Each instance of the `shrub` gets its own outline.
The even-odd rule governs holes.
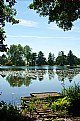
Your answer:
[[[70,97],[70,106],[68,108],[68,112],[73,115],[77,116],[80,115],[80,88],[79,84],[75,84],[74,86],[70,86],[69,88],[63,90],[63,92],[69,99]]]
[[[61,111],[68,110],[66,109],[70,106],[70,102],[68,97],[66,96],[67,97],[57,99],[57,100],[52,103],[51,108],[53,111]]]
[[[2,101],[0,103],[0,121],[29,121],[29,120],[26,116],[26,118],[22,116],[19,110],[15,107],[9,104],[10,105],[8,105]]]
[[[66,108],[66,112],[67,110],[69,114],[75,116],[80,116],[80,88],[79,84],[75,84],[74,86],[70,86],[69,88],[63,90],[62,93],[66,95],[65,96],[64,98],[60,98],[53,102],[51,106],[52,110],[55,111],[64,111]]]

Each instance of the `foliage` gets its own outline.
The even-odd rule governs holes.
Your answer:
[[[68,65],[73,66],[79,64],[80,64],[80,62],[79,58],[78,58],[73,54],[71,50],[69,50],[69,52],[67,56],[65,55],[63,51],[61,51],[59,52],[57,57],[56,60],[56,64],[61,66]]]
[[[62,111],[66,109],[70,106],[70,102],[68,97],[66,96],[67,97],[57,99],[57,100],[52,103],[51,107],[53,111]]]
[[[39,51],[37,61],[37,65],[39,66],[47,64],[46,63],[46,58],[44,57],[44,53],[41,51]]]
[[[32,0],[34,1],[30,4],[29,8],[35,10],[36,10],[37,14],[38,12],[40,16],[44,16],[44,17],[48,16],[49,22],[49,23],[52,22],[56,22],[57,26],[65,31],[67,30],[71,30],[72,26],[73,26],[73,22],[79,18],[80,18],[80,1],[78,0],[68,0],[70,1],[66,0],[65,1],[61,0]]]
[[[4,29],[0,27],[0,44],[2,42],[3,44],[3,40],[4,41],[6,37]]]
[[[80,85],[79,84],[75,84],[75,86],[72,86],[68,88],[63,90],[63,92],[69,99],[70,97],[70,106],[68,108],[69,113],[71,113],[73,115],[80,115]]]
[[[28,111],[31,113],[32,112],[37,108],[34,106],[34,100],[31,100],[28,105],[27,110]]]
[[[68,88],[63,90],[62,93],[63,93],[65,97],[64,98],[60,98],[53,102],[51,106],[52,110],[55,111],[65,111],[65,109],[68,113],[69,114],[73,115],[74,116],[80,116],[80,88],[79,84],[75,84],[75,86],[71,86]]]
[[[30,101],[27,105],[25,109],[23,109],[24,114],[27,114],[25,113],[29,112],[29,117],[32,118],[33,118],[33,113],[36,109],[35,102],[35,100],[34,99],[30,100]],[[26,103],[23,104],[26,105]]]
[[[10,47],[6,53],[8,55],[4,55],[4,53],[1,57],[0,55],[0,64],[3,65],[11,65],[22,66],[26,65],[33,66],[39,65],[37,66],[47,65],[47,64],[51,66],[56,65],[54,64],[62,66],[67,65],[73,66],[78,65],[80,64],[80,58],[76,57],[72,52],[71,49],[68,54],[69,55],[65,55],[64,52],[65,51],[59,51],[58,56],[56,58],[53,56],[55,55],[50,52],[48,55],[48,59],[45,58],[47,57],[45,57],[43,52],[41,51],[38,52],[38,55],[36,52],[32,52],[32,48],[28,45],[27,45],[24,47],[21,45],[20,44],[16,45],[12,44],[14,45],[10,45]]]
[[[15,17],[17,12],[16,11],[13,7],[15,5],[16,1],[14,0],[5,0],[7,1],[3,0],[0,0],[0,41],[3,42],[4,41],[6,36],[5,35],[4,27],[7,21],[8,22],[14,24],[18,23],[20,22],[13,17]]]
[[[19,66],[20,65],[25,65],[25,63],[23,59],[24,51],[23,47],[19,44],[18,46],[13,44],[13,45],[10,46],[10,48],[7,53],[9,61],[10,59],[13,65],[15,65]]]
[[[1,101],[0,104],[0,120],[3,121],[29,121],[29,120],[26,116],[26,118],[22,116],[20,112],[17,108],[17,107],[12,106],[11,104],[7,105],[5,102]]]
[[[66,64],[66,58],[67,58],[65,54],[64,56],[64,51],[59,51],[58,56],[56,59],[56,63],[61,66],[67,65]]]
[[[68,54],[67,59],[69,65],[72,66],[75,64],[74,56],[71,50],[70,50]]]
[[[28,66],[30,64],[31,54],[32,48],[29,47],[31,46],[26,45],[24,48],[24,57],[26,58],[27,64]]]
[[[35,66],[36,65],[37,57],[37,53],[34,53],[34,51],[31,55],[31,64],[29,65]]]
[[[50,52],[48,56],[48,63],[50,66],[54,65],[54,54],[53,54]]]
[[[2,65],[6,65],[7,61],[7,58],[5,54],[4,53],[1,57],[0,55],[0,64]]]

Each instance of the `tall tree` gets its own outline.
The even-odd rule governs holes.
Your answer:
[[[54,65],[54,54],[53,54],[50,52],[48,56],[48,63],[50,66]]]
[[[71,50],[70,50],[68,54],[67,59],[69,65],[72,66],[75,64],[74,56]]]
[[[31,61],[31,57],[32,47],[31,49],[29,45],[26,45],[24,48],[24,57],[26,58],[27,64],[28,66],[30,62]]]
[[[49,23],[52,22],[56,22],[57,26],[61,28],[65,31],[67,30],[71,30],[72,26],[73,26],[73,22],[79,18],[80,18],[80,0],[32,0],[34,1],[30,4],[29,8],[30,6],[30,9],[36,10],[37,14],[38,12],[40,16],[48,16],[49,22]]]
[[[56,64],[61,65],[59,66],[64,66],[66,63],[66,59],[67,61],[66,56],[65,54],[64,56],[64,51],[59,51],[58,56],[56,59]]]
[[[24,51],[23,47],[19,44],[18,46],[16,45],[11,45],[10,48],[7,53],[9,61],[10,59],[12,63],[14,65],[20,66],[18,65],[25,65],[24,58],[23,60]]]
[[[41,51],[39,51],[37,61],[37,65],[39,66],[47,64],[46,63],[46,58],[44,57],[44,53]]]
[[[13,45],[15,44],[9,46],[11,47],[9,48],[7,53],[8,57],[8,60],[12,62],[14,66],[16,63],[15,57],[16,55],[17,49],[17,45]]]
[[[35,52],[34,51],[31,55],[31,65],[34,66],[36,65],[37,57],[37,53]]]

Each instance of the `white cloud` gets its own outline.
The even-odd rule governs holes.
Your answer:
[[[29,27],[37,27],[38,23],[30,20],[21,19],[17,19],[19,20],[19,24],[18,25]]]
[[[30,36],[24,35],[19,36],[21,35],[17,36],[18,35],[7,35],[7,37],[16,38],[31,38],[44,39],[72,39],[72,37],[62,36],[58,37],[60,36],[51,36],[53,37],[47,36],[32,36],[28,35]]]

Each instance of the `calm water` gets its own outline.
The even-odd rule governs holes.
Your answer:
[[[80,83],[80,69],[74,68],[76,69],[70,69],[59,67],[54,67],[56,66],[50,67],[46,66],[38,67],[26,67],[21,66],[17,67],[9,67],[5,66],[7,67],[0,67],[0,91],[1,95],[0,96],[0,101],[3,100],[7,102],[7,103],[11,103],[16,105],[20,105],[20,97],[23,96],[28,96],[31,94],[29,93],[38,92],[53,92],[53,91],[57,92],[61,92],[61,91],[64,87],[68,87],[68,86]]]

